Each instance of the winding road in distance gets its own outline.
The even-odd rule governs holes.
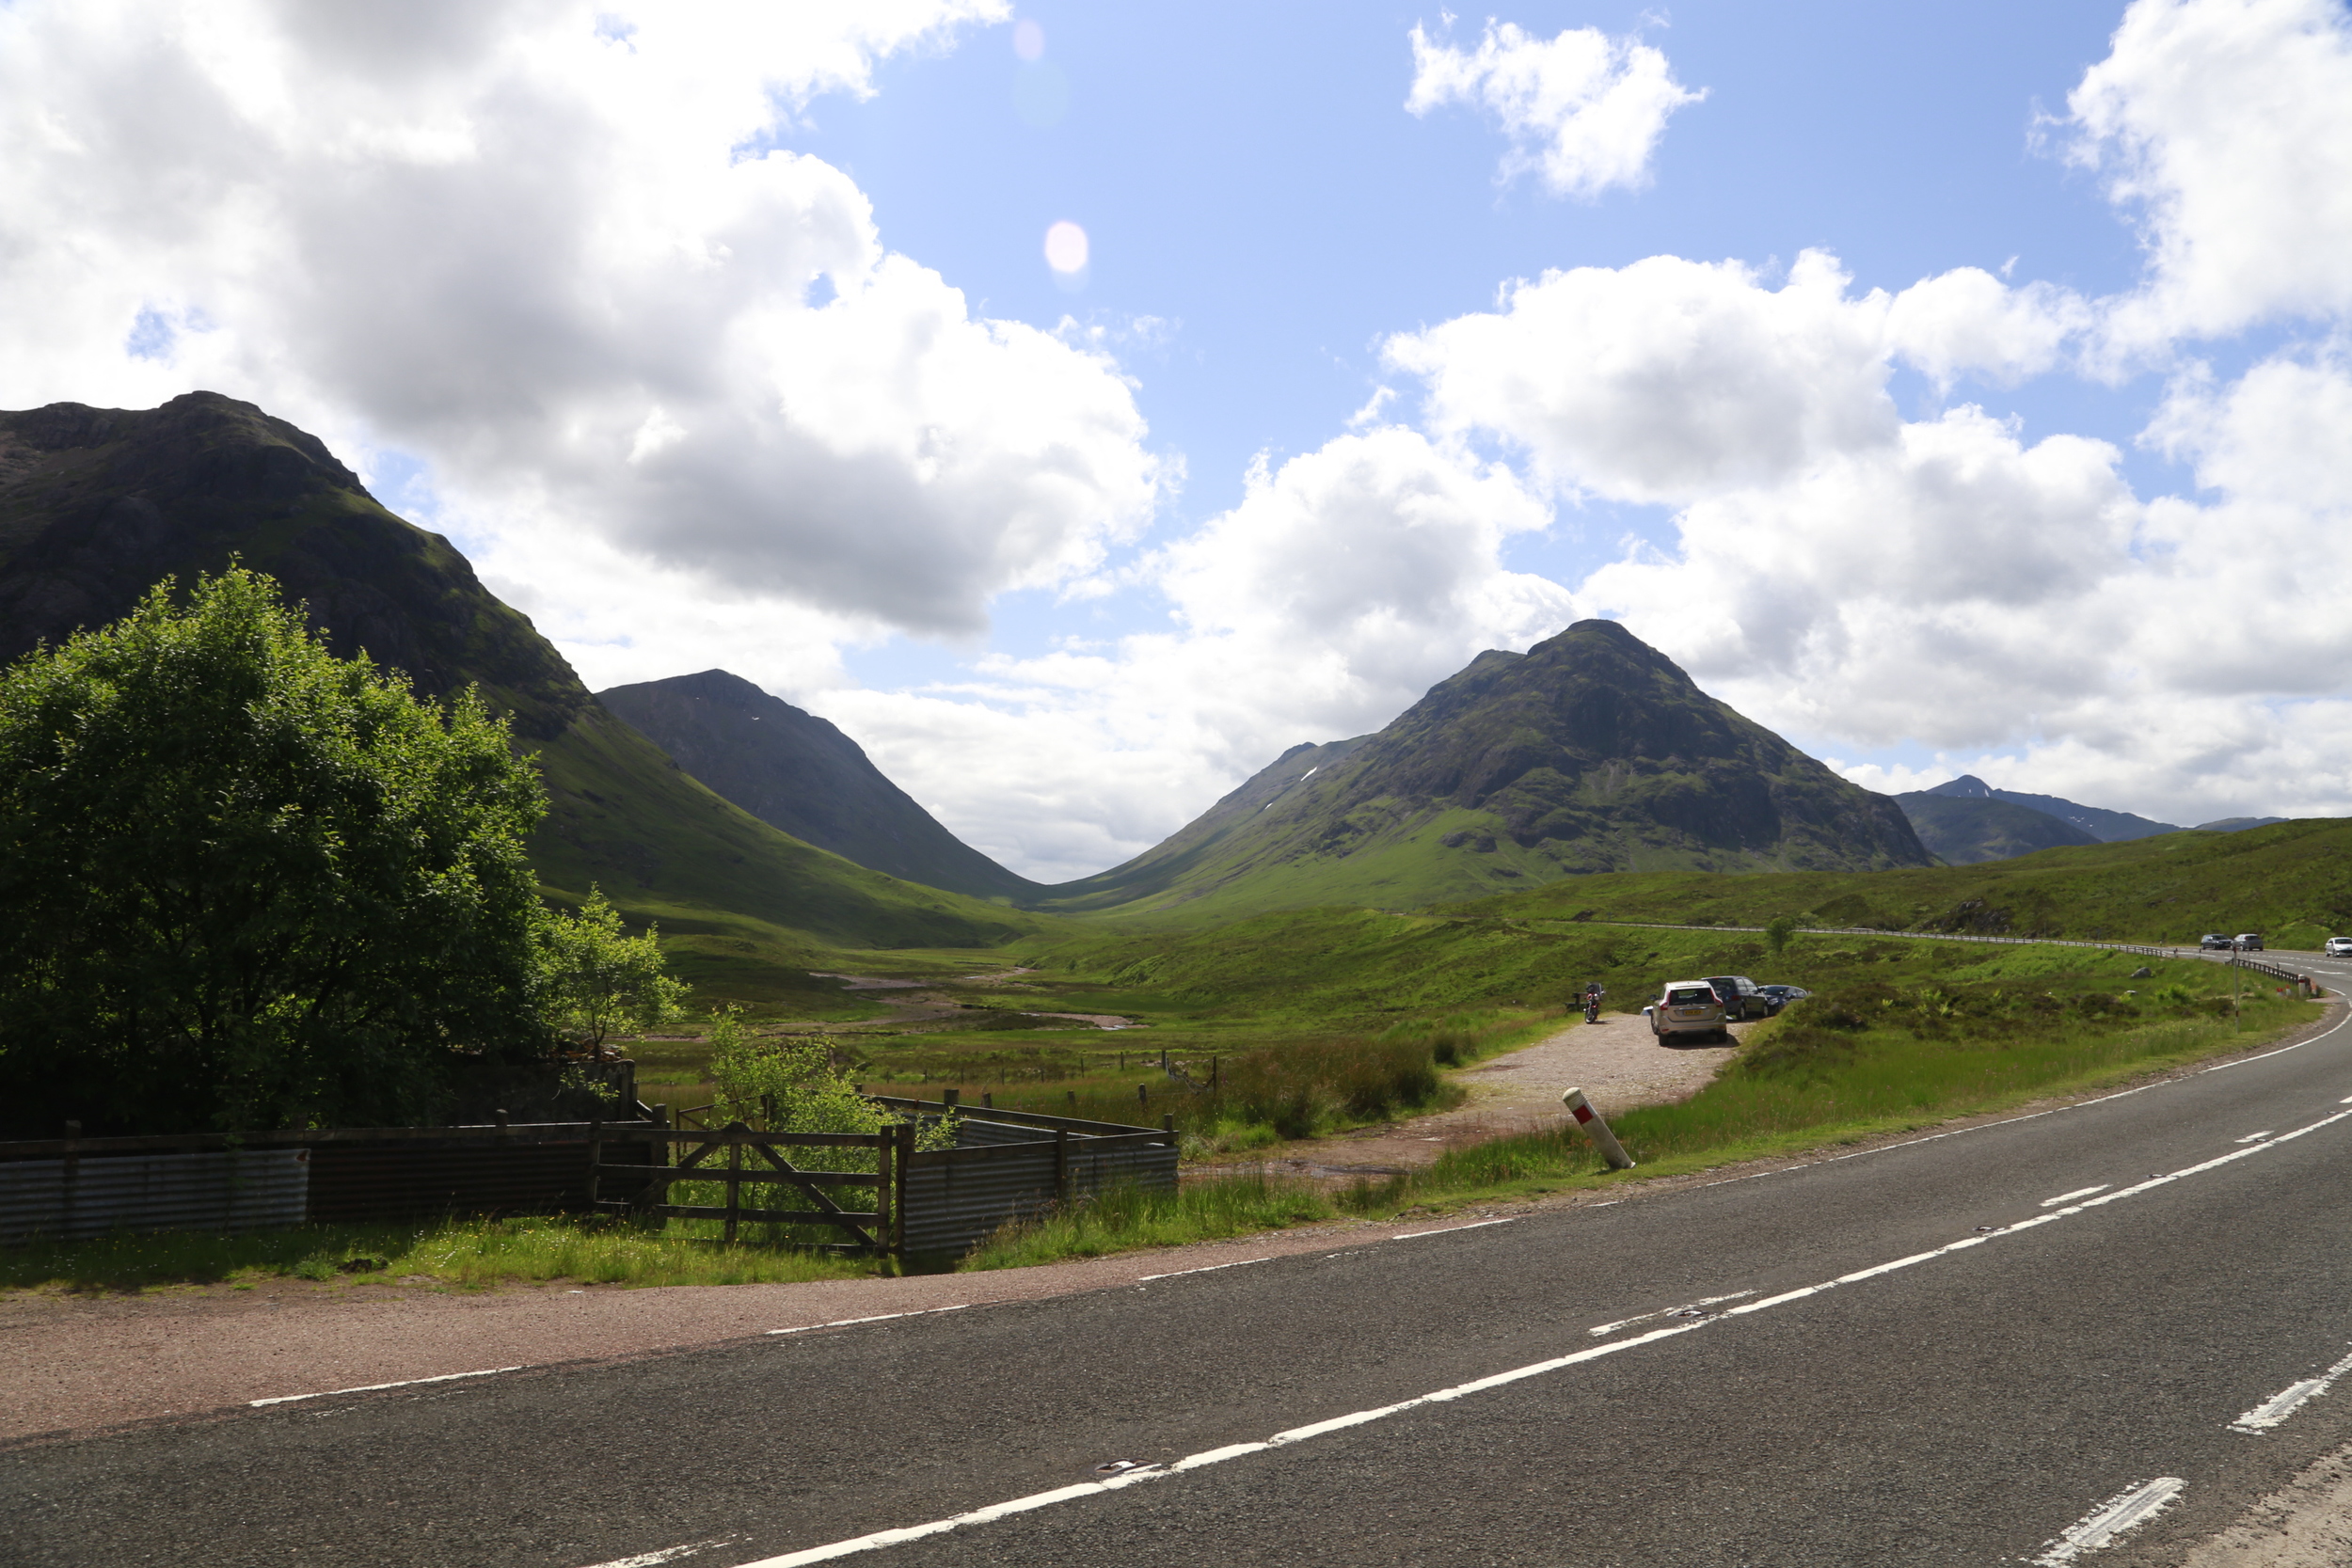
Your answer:
[[[837,1560],[885,1568],[983,1564],[1603,1565],[1661,1568],[2172,1563],[2352,1434],[2352,1021],[2339,1006],[2299,1044],[2106,1099],[1754,1177],[1497,1223],[1397,1226],[1373,1242],[1085,1294],[843,1326],[615,1366],[555,1370],[355,1397],[0,1454],[0,1563],[351,1564],[740,1567]],[[2352,963],[2280,954],[2294,967],[2352,988]]]

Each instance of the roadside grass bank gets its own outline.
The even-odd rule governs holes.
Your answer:
[[[454,1220],[428,1224],[314,1226],[235,1234],[180,1231],[120,1232],[79,1242],[35,1241],[0,1250],[0,1290],[55,1290],[98,1293],[135,1293],[148,1289],[224,1284],[238,1287],[285,1279],[471,1289],[560,1281],[640,1287],[795,1282],[870,1276],[887,1269],[885,1263],[784,1248],[720,1243],[715,1222],[675,1221],[660,1231],[607,1222],[549,1217]]]
[[[2244,998],[2242,1018],[2229,1015],[2229,997],[2176,985],[2143,1000],[2100,990],[2090,978],[2046,975],[1958,988],[1862,984],[1829,991],[1756,1030],[1727,1069],[1697,1096],[1675,1104],[1641,1107],[1611,1117],[1612,1128],[1639,1164],[1633,1172],[1613,1172],[1575,1125],[1450,1149],[1425,1169],[1330,1192],[1257,1173],[1190,1182],[1175,1195],[1120,1194],[1003,1230],[966,1260],[966,1269],[1007,1267],[1204,1240],[1349,1216],[1385,1218],[1661,1177],[1910,1132],[2054,1097],[2086,1094],[2279,1039],[2322,1016],[2322,1006],[2266,991]]]

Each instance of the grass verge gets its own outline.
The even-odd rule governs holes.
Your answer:
[[[1611,1124],[1639,1164],[1637,1172],[1612,1172],[1575,1125],[1451,1149],[1426,1169],[1332,1192],[1254,1175],[1189,1183],[1174,1194],[1120,1193],[1004,1230],[972,1256],[965,1268],[1007,1267],[1213,1239],[1352,1215],[1380,1217],[1543,1195],[1562,1188],[1659,1177],[1919,1129],[1959,1117],[1998,1112],[2037,1099],[2083,1093],[2278,1039],[2321,1016],[2320,1006],[2268,994],[2248,999],[2243,1024],[2218,1012],[2219,998],[2179,993],[2139,1002],[2083,986],[2063,993],[2037,980],[1965,988],[1859,986],[1818,997],[1810,1013],[1789,1015],[1755,1034],[1732,1068],[1690,1101],[1622,1112]]]
[[[219,1284],[248,1286],[270,1280],[382,1282],[468,1288],[554,1281],[636,1286],[705,1285],[788,1282],[872,1275],[881,1264],[783,1248],[723,1244],[693,1233],[705,1222],[675,1222],[665,1231],[562,1217],[448,1220],[430,1224],[313,1226],[237,1235],[184,1231],[120,1232],[76,1243],[40,1241],[0,1250],[0,1289],[123,1292],[159,1287]]]
[[[1132,1187],[1115,1187],[1095,1198],[1029,1222],[1008,1226],[963,1261],[963,1271],[1017,1267],[1136,1249],[1221,1239],[1346,1216],[1328,1195],[1311,1185],[1252,1174],[1184,1185],[1172,1193],[1147,1193]]]

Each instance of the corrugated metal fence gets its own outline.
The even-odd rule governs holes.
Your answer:
[[[48,1140],[0,1144],[0,1243],[23,1242],[36,1235],[82,1240],[115,1228],[243,1230],[290,1225],[426,1218],[448,1213],[534,1214],[588,1211],[588,1124],[552,1123],[506,1127],[331,1130],[281,1132]],[[649,1140],[650,1123],[604,1124],[607,1145]]]
[[[425,1218],[447,1214],[539,1214],[592,1212],[597,1200],[660,1204],[664,1197],[641,1172],[667,1167],[672,1140],[699,1137],[644,1121],[52,1140],[0,1144],[0,1244],[40,1236],[80,1240],[118,1228],[242,1230],[279,1226]],[[958,1110],[958,1147],[893,1160],[892,1251],[917,1257],[961,1254],[1006,1224],[1121,1185],[1169,1192],[1177,1181],[1177,1136],[1169,1131],[878,1097],[879,1104],[927,1120]],[[606,1169],[624,1166],[643,1192],[591,1186],[591,1136],[600,1139]]]
[[[1005,1225],[1123,1184],[1150,1191],[1173,1191],[1177,1184],[1178,1141],[1173,1132],[1084,1120],[875,1096],[882,1105],[927,1120],[958,1111],[958,1148],[914,1153],[906,1158],[900,1204],[900,1248],[911,1257],[957,1255],[968,1250]]]

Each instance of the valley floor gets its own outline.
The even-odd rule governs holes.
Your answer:
[[[1565,1118],[1560,1097],[1566,1088],[1581,1087],[1604,1117],[1636,1106],[1677,1102],[1699,1092],[1733,1054],[1748,1025],[1736,1026],[1732,1044],[1661,1044],[1641,1016],[1604,1013],[1597,1025],[1577,1017],[1543,1040],[1450,1075],[1470,1097],[1454,1109],[1330,1136],[1294,1141],[1273,1149],[1199,1167],[1192,1174],[1209,1176],[1248,1170],[1343,1183],[1361,1177],[1394,1174],[1433,1164],[1443,1152],[1501,1137],[1558,1129]]]

